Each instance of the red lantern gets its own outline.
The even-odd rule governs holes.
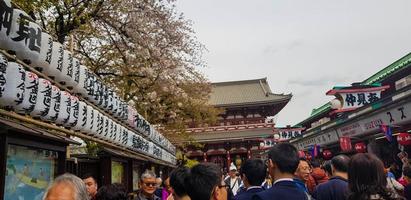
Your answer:
[[[332,152],[329,150],[324,150],[322,153],[324,159],[328,160],[332,158]]]
[[[357,143],[356,143],[354,147],[357,152],[360,153],[365,153],[367,148],[366,147],[365,143],[361,142]]]
[[[305,152],[300,150],[301,151],[298,151],[299,158],[305,158],[306,157]]]
[[[397,140],[400,145],[407,146],[411,145],[411,134],[405,133],[401,133],[397,136]]]
[[[339,138],[340,146],[342,151],[348,151],[352,150],[351,139],[348,137],[341,137]]]

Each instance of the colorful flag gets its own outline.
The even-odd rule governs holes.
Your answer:
[[[384,134],[386,138],[389,142],[392,142],[393,139],[391,127],[387,125],[380,125],[380,128]]]

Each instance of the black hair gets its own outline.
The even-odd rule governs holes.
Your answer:
[[[411,178],[411,167],[409,166],[404,166],[403,169],[403,175],[409,178]]]
[[[210,200],[213,191],[215,187],[221,184],[222,175],[221,171],[217,165],[212,163],[202,163],[193,167],[190,172],[190,175],[187,182],[187,192],[191,199],[196,200]]]
[[[95,177],[92,173],[85,173],[82,177],[82,179],[92,178],[97,184],[97,181]]]
[[[269,158],[271,159],[273,163],[275,163],[278,168],[280,172],[294,174],[299,164],[299,158],[297,150],[294,146],[288,143],[280,143],[273,146],[268,153]]]
[[[331,165],[335,168],[334,169],[340,172],[348,172],[348,168],[350,160],[350,158],[348,156],[344,155],[336,155],[338,156],[333,157],[331,161]]]
[[[240,171],[241,175],[245,175],[247,179],[249,184],[252,186],[259,186],[264,182],[266,174],[267,168],[267,167],[262,160],[258,159],[247,159],[241,167]]]
[[[173,189],[174,192],[177,196],[181,197],[185,195],[187,195],[186,182],[188,179],[190,174],[190,170],[186,167],[179,167],[175,169],[170,173],[170,184]]]
[[[322,169],[327,173],[328,173],[329,176],[333,176],[332,175],[331,160],[328,160],[324,162],[322,166]]]
[[[317,159],[313,159],[311,162],[311,164],[313,168],[317,168],[321,166],[320,161]]]
[[[391,192],[387,188],[387,181],[382,161],[378,159],[375,155],[367,153],[358,153],[352,157],[349,163],[348,172],[348,185],[350,193],[348,200],[358,200],[369,199],[371,195],[380,195],[381,199],[390,200],[394,199]]]
[[[115,184],[111,184],[107,185],[104,186],[99,189],[96,195],[96,200],[127,200],[127,194],[125,189],[123,185],[116,183]]]

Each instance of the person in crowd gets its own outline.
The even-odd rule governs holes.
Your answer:
[[[157,183],[156,187],[156,191],[154,193],[156,196],[161,197],[162,197],[163,185],[163,183],[162,178],[158,177],[156,179],[156,185]]]
[[[96,195],[96,200],[127,200],[127,194],[126,190],[123,185],[116,183],[115,184],[111,184],[107,185],[104,186],[99,189]]]
[[[348,193],[348,167],[350,160],[349,156],[343,155],[334,156],[330,162],[331,166],[331,177],[328,181],[317,186],[316,190],[314,191],[313,196],[316,200],[346,200]]]
[[[90,196],[87,192],[87,190],[86,186],[82,180],[76,176],[72,174],[67,173],[57,177],[50,186],[49,186],[44,195],[43,200],[90,200]]]
[[[261,185],[265,179],[267,168],[267,167],[262,160],[256,159],[249,159],[244,162],[244,163],[241,167],[241,168],[240,172],[245,189],[245,191],[236,195],[234,198],[236,200],[251,200],[252,197],[255,193],[263,191],[264,189]]]
[[[387,188],[392,191],[397,195],[402,194],[404,189],[404,186],[396,180],[394,174],[393,174],[388,170],[390,169],[385,168],[384,170],[386,174],[387,184]]]
[[[311,168],[309,164],[305,159],[301,158],[300,159],[299,164],[294,174],[295,175],[295,179],[294,180],[297,186],[303,191],[311,194],[314,190],[315,186],[315,181],[313,177],[311,175]]]
[[[232,162],[231,165],[229,168],[229,176],[224,180],[227,186],[228,184],[229,186],[229,196],[234,197],[237,193],[239,190],[241,184],[241,178],[237,176],[237,169]]]
[[[331,177],[332,175],[332,173],[331,160],[328,160],[324,162],[322,166],[323,170],[326,172],[328,177]]]
[[[403,175],[404,179],[405,179],[410,183],[411,181],[411,167],[409,166],[405,166],[403,169]],[[404,196],[407,200],[411,200],[411,184],[410,184],[409,184],[404,187]]]
[[[157,196],[153,193],[155,192],[157,183],[156,182],[156,177],[155,173],[149,170],[147,170],[141,175],[140,184],[140,190],[138,191],[134,200],[161,200],[160,197]]]
[[[399,199],[394,197],[392,192],[387,189],[387,181],[386,176],[384,170],[384,166],[382,162],[375,155],[368,153],[358,153],[351,158],[348,169],[348,181],[349,193],[348,200],[368,200],[370,199],[377,200],[379,199],[384,200]]]
[[[227,200],[228,195],[227,186],[223,180],[223,176],[218,166],[212,163],[201,163],[193,167],[190,172],[190,175],[187,180],[186,185],[187,190],[188,194],[192,200]]]
[[[97,194],[98,186],[97,182],[93,175],[89,173],[88,173],[83,176],[83,180],[86,186],[87,190],[88,193],[91,199],[91,200],[95,200],[96,194]]]
[[[293,180],[295,172],[299,164],[299,159],[297,149],[292,145],[288,143],[280,143],[275,145],[269,150],[268,155],[268,166],[269,172],[274,181],[274,182],[271,188],[255,194],[252,199],[255,200],[284,200],[288,199],[297,200],[306,200],[307,196],[305,192],[301,191],[297,186]]]
[[[161,199],[163,200],[167,200],[167,199],[171,194],[172,193],[170,183],[170,179],[169,177],[164,181],[164,185],[162,191]]]
[[[315,184],[318,185],[327,182],[329,179],[326,172],[321,167],[321,165],[318,159],[314,159],[311,163],[312,167],[312,171],[311,175],[314,179],[315,180]]]
[[[190,198],[187,193],[187,189],[186,183],[190,174],[190,170],[186,167],[180,167],[178,168],[177,168],[170,173],[170,185],[172,189],[172,195],[174,200],[190,200]]]

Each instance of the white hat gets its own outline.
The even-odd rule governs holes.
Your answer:
[[[235,171],[238,169],[236,167],[232,162],[229,168],[230,171],[236,170]]]

